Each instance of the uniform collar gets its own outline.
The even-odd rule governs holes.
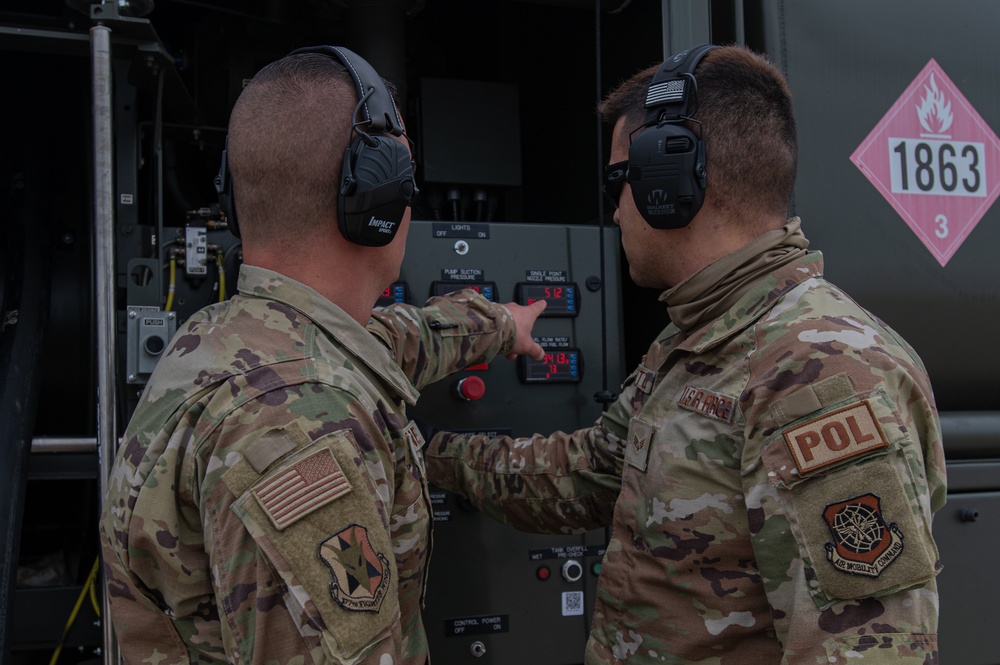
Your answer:
[[[238,288],[240,292],[248,296],[270,299],[287,305],[302,313],[329,337],[354,356],[354,360],[366,366],[387,384],[396,390],[408,404],[415,404],[419,394],[402,372],[385,347],[365,328],[338,306],[307,285],[270,270],[251,265],[243,264],[240,269]]]
[[[823,276],[823,260],[822,253],[818,251],[807,251],[806,254],[764,275],[757,281],[722,315],[689,332],[686,338],[677,348],[699,353],[718,345],[734,335],[746,329],[773,307],[783,295],[807,280]],[[668,328],[674,335],[679,331],[672,323]]]

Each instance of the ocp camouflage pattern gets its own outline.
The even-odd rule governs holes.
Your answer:
[[[685,333],[672,323],[659,335],[612,405],[590,429],[519,439],[438,433],[424,456],[432,484],[467,496],[474,505],[519,530],[546,533],[576,533],[612,524],[611,536],[601,568],[585,663],[743,664],[936,664],[938,596],[934,578],[941,566],[931,532],[932,514],[944,505],[946,484],[940,426],[927,373],[917,354],[901,337],[823,278],[822,254],[811,251],[761,278],[722,316]]]
[[[508,311],[469,290],[431,300],[424,309],[401,304],[374,311],[367,330],[315,291],[273,272],[243,265],[238,296],[198,312],[177,332],[157,367],[125,433],[110,479],[101,522],[104,565],[113,626],[125,661],[166,665],[194,662],[424,664],[428,651],[420,613],[429,554],[430,504],[420,450],[424,440],[404,412],[423,386],[469,364],[484,362],[512,348],[516,330]]]

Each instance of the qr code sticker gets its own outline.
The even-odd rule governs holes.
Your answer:
[[[584,595],[582,591],[562,592],[562,616],[579,616],[584,614]]]

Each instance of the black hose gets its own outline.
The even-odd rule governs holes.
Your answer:
[[[26,213],[21,215],[5,232],[7,242],[3,244],[0,259],[3,300],[0,315],[0,497],[4,497],[0,514],[0,633],[0,661],[6,661],[9,655],[9,631],[12,626],[12,608],[16,583],[28,464],[39,395],[41,350],[48,317],[51,274],[49,269],[46,224]]]

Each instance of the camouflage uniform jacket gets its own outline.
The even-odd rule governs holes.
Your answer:
[[[101,524],[105,572],[113,622],[122,654],[128,662],[168,665],[190,662],[424,664],[428,650],[420,613],[429,553],[430,506],[420,449],[424,440],[404,412],[423,386],[471,363],[484,362],[512,347],[516,329],[507,309],[469,291],[433,299],[423,309],[401,304],[374,311],[367,330],[314,290],[265,269],[243,266],[238,296],[198,312],[177,332],[156,369],[125,434],[110,478]]]
[[[672,323],[655,340],[614,403],[591,429],[516,440],[438,433],[424,455],[432,484],[458,492],[503,522],[526,531],[566,533],[612,524],[612,533],[601,568],[585,662],[741,665],[788,663],[937,663],[938,555],[931,533],[932,515],[945,501],[945,469],[939,422],[928,377],[919,357],[898,335],[822,277],[822,254],[813,251],[767,274],[720,317],[685,333]]]

